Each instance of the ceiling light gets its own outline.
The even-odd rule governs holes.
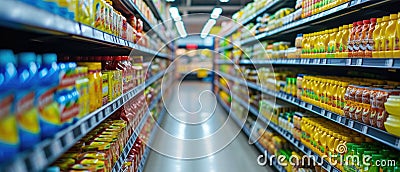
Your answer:
[[[229,2],[229,0],[221,0],[219,1],[224,3],[226,2]]]
[[[166,2],[174,2],[176,0],[166,0]]]
[[[182,21],[176,21],[175,23],[176,29],[177,27],[178,32],[182,38],[185,38],[187,35],[185,28]]]
[[[213,19],[217,19],[222,12],[222,8],[216,7],[218,8],[214,8],[211,14],[211,18]]]
[[[212,27],[216,24],[216,20],[214,19],[209,19],[203,28],[201,32],[201,38],[206,38],[209,33],[210,32]]]
[[[179,13],[179,11],[177,7],[170,7],[169,10],[170,14],[174,21],[180,21],[182,19]]]

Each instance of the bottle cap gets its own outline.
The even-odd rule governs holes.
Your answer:
[[[363,24],[370,24],[370,20],[363,20]]]
[[[377,22],[379,23],[382,22],[383,18],[377,18]]]
[[[377,18],[371,18],[370,21],[372,23],[376,23],[377,22]]]
[[[36,57],[35,53],[31,52],[22,52],[24,53],[19,53],[18,56],[18,64],[25,64],[25,65],[30,63],[31,62],[35,62],[36,58]]]
[[[334,28],[333,31],[334,32],[338,32],[338,28]]]
[[[353,26],[357,26],[358,22],[353,22]]]
[[[43,59],[43,64],[50,64],[56,62],[57,62],[57,55],[53,53],[46,53],[48,54],[44,54],[42,55]]]
[[[343,29],[348,29],[349,27],[349,25],[343,25]]]
[[[363,25],[363,21],[359,21],[358,20],[357,25]]]
[[[0,52],[0,65],[4,65],[8,63],[14,63],[12,64],[16,65],[16,60],[14,54],[12,50],[1,49]]]
[[[390,20],[390,16],[384,16],[382,21],[385,21],[383,22],[388,21]]]

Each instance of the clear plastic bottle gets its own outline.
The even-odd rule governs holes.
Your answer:
[[[385,53],[385,57],[387,58],[391,58],[395,57],[393,55],[394,46],[396,37],[397,16],[397,14],[392,14],[391,13],[390,18],[388,25],[387,25],[385,33],[386,33],[385,38],[385,49],[384,47]]]
[[[383,18],[377,18],[375,28],[373,32],[373,41],[372,45],[373,49],[372,52],[372,56],[373,58],[377,58],[379,57],[380,41],[380,32],[382,29],[381,25]]]

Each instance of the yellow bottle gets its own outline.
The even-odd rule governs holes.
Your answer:
[[[380,27],[381,27],[380,34],[379,38],[378,36],[379,46],[379,50],[378,54],[379,53],[378,57],[382,58],[385,57],[385,53],[386,43],[385,39],[387,35],[386,31],[387,25],[388,27],[388,23],[390,19],[390,17],[388,16],[384,16]]]
[[[333,52],[335,58],[339,58],[340,56],[340,43],[341,37],[343,33],[343,26],[340,26],[337,33],[335,37],[335,48]]]
[[[393,48],[394,46],[393,53],[393,57],[396,58],[400,58],[400,11],[398,14],[398,18],[396,28],[396,32],[394,45]]]
[[[318,101],[317,106],[319,106],[323,108],[324,106],[324,102],[326,91],[326,83],[325,79],[321,79],[320,81],[319,88],[320,92],[319,93],[319,103]]]
[[[330,58],[334,58],[336,50],[336,36],[337,36],[339,31],[338,28],[334,28],[331,33],[329,37],[328,49],[327,56],[325,57]]]
[[[397,18],[397,14],[391,14],[390,16],[390,20],[386,29],[385,34],[386,32],[385,39],[385,57],[387,58],[391,58],[395,57],[393,55],[394,46],[396,37]]]
[[[315,50],[316,44],[315,46],[316,42],[316,33],[312,33],[311,35],[310,42],[310,51],[311,49],[310,53],[309,58],[312,58],[316,52]]]
[[[343,58],[348,57],[348,50],[347,46],[348,46],[349,35],[351,30],[353,26],[354,25],[350,24],[348,25],[344,25],[343,28],[343,32],[341,36],[340,51],[340,57]]]
[[[379,56],[379,55],[380,37],[379,39],[380,35],[380,32],[382,29],[381,25],[383,18],[377,18],[377,22],[375,26],[375,30],[373,32],[373,39],[374,39],[373,43],[373,47],[372,56],[374,58],[378,58]]]
[[[322,54],[323,52],[322,56],[319,56],[325,58],[327,56],[329,48],[329,42],[331,38],[330,37],[330,36],[333,31],[333,29],[329,29],[331,30],[325,30],[322,38],[322,44],[321,42],[322,48]]]
[[[309,45],[308,40],[309,42],[308,38],[309,40],[309,34],[305,34],[303,35],[302,46],[302,51],[301,58],[306,58],[309,50]]]

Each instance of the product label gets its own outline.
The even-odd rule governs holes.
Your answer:
[[[42,112],[43,112],[46,107],[47,106],[51,104],[53,101],[54,103],[54,94],[56,90],[55,86],[54,88],[52,88],[46,91],[41,95],[39,95],[38,106],[39,104],[39,111]]]
[[[2,119],[4,118],[11,114],[11,110],[13,99],[14,101],[14,96],[12,95],[10,95],[5,97],[1,100],[0,101],[0,120],[4,120]]]
[[[395,37],[394,48],[394,50],[399,50],[400,49],[399,46],[399,37]]]
[[[21,116],[28,111],[34,107],[34,92],[30,92],[27,94],[17,102],[17,108],[16,106],[17,112],[17,116]]]
[[[14,145],[15,151],[16,151],[18,145],[17,144],[19,140],[18,139],[18,135],[16,117],[12,113],[12,107],[14,99],[14,96],[11,94],[1,98],[0,101],[0,151],[3,152],[11,151],[12,152],[14,150],[8,150],[10,149],[9,145]],[[4,148],[2,143],[6,143],[8,145]],[[3,157],[0,154],[0,158]]]
[[[79,114],[79,106],[78,104],[74,104],[74,105],[68,107],[64,106],[60,107],[61,111],[60,118],[61,116],[61,122],[63,122],[63,123],[71,119]]]

